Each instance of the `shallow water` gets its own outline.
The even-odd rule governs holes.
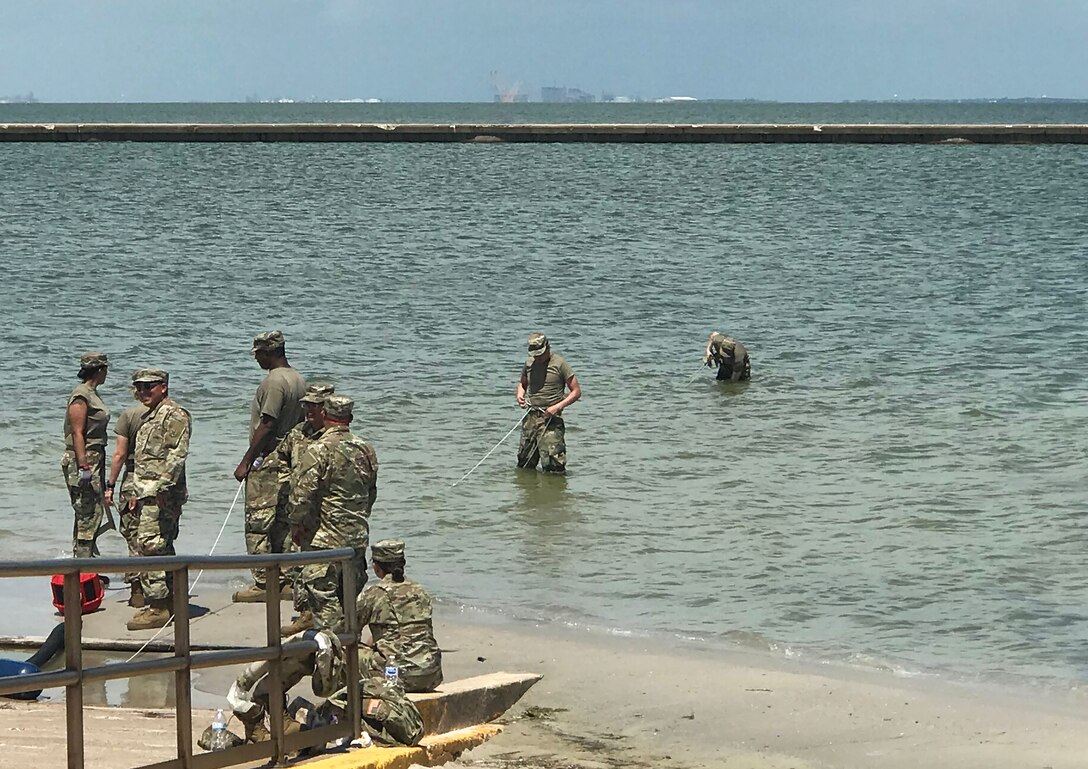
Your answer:
[[[410,572],[445,599],[521,617],[737,641],[811,656],[993,680],[1077,687],[1087,674],[1083,516],[1088,336],[1084,330],[1088,237],[1083,208],[1088,149],[1068,146],[610,146],[148,145],[0,145],[0,302],[9,393],[0,406],[0,558],[51,557],[67,546],[72,521],[59,471],[63,403],[84,349],[105,349],[115,366],[101,394],[116,414],[130,403],[124,372],[148,364],[171,370],[173,395],[193,413],[195,431],[180,552],[208,552],[236,487],[230,475],[245,446],[249,401],[262,374],[247,353],[254,332],[283,328],[292,362],[311,380],[328,380],[358,400],[356,429],[376,445],[381,467],[372,536],[407,539]],[[586,394],[566,415],[571,473],[567,479],[515,471],[513,437],[458,487],[452,485],[519,420],[513,390],[527,332],[540,329],[572,363]],[[705,338],[715,328],[742,339],[754,359],[751,385],[721,385],[698,366]],[[218,552],[243,551],[241,509],[237,509]]]

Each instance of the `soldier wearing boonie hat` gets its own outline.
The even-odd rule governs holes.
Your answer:
[[[276,450],[280,471],[280,481],[289,494],[300,465],[302,454],[324,427],[324,403],[327,397],[335,392],[332,384],[309,384],[301,401],[304,411],[304,421],[292,429],[280,443]],[[295,608],[300,614],[291,622],[281,627],[281,634],[286,637],[308,630],[313,626],[313,617],[304,600],[301,584],[301,567],[292,567],[287,572],[287,582],[293,586]],[[289,552],[296,552],[304,547],[308,547],[317,528],[317,520],[308,519],[297,525],[291,525],[289,541],[286,546]]]
[[[130,505],[137,517],[135,546],[141,556],[158,556],[173,555],[183,505],[188,499],[185,469],[191,431],[191,416],[169,396],[169,373],[162,369],[144,368],[135,371],[132,378],[137,397],[146,408],[136,433],[133,457],[133,495]],[[164,627],[172,617],[173,576],[163,571],[152,571],[139,574],[145,606],[126,624],[131,631]]]
[[[751,367],[749,354],[744,345],[735,339],[715,331],[710,334],[704,355],[704,364],[708,367],[717,367],[716,379],[720,381],[748,381],[751,376]]]
[[[385,538],[371,547],[372,563],[378,582],[367,587],[357,599],[359,626],[369,626],[373,640],[373,647],[359,646],[360,668],[375,674],[390,665],[397,667],[399,680],[407,692],[430,691],[442,683],[441,652],[433,632],[431,598],[421,585],[405,578],[405,547],[403,541]]]
[[[80,381],[68,397],[63,426],[65,445],[61,466],[74,514],[73,556],[78,557],[90,557],[98,553],[95,541],[105,513],[103,498],[105,455],[110,413],[96,390],[107,378],[109,362],[105,352],[87,352],[80,357],[78,377]]]
[[[547,336],[539,331],[528,336],[527,347],[528,355],[517,386],[516,396],[519,407],[531,409],[523,419],[518,454],[518,467],[533,469],[539,462],[543,471],[563,473],[566,467],[565,424],[561,416],[563,409],[581,398],[581,389],[572,367],[563,357],[553,352]]]
[[[291,486],[288,507],[289,521],[292,527],[301,527],[308,521],[316,521],[316,530],[308,543],[302,543],[302,550],[350,547],[355,551],[354,563],[361,582],[365,582],[366,549],[369,543],[369,518],[376,495],[377,457],[372,447],[351,432],[349,425],[353,417],[353,400],[337,393],[326,397],[324,403],[324,429],[310,444],[299,460],[299,471]],[[298,582],[304,595],[301,599],[312,615],[314,628],[339,630],[344,627],[344,609],[340,598],[342,563],[303,564]]]
[[[286,491],[278,464],[277,447],[289,432],[304,419],[301,399],[306,395],[306,384],[299,372],[290,365],[286,356],[284,334],[277,330],[260,333],[253,338],[251,352],[258,364],[267,374],[258,387],[251,406],[249,445],[234,473],[235,479],[245,483],[245,535],[247,552],[251,554],[278,553],[288,551],[289,535],[285,504]],[[233,600],[240,602],[264,602],[266,594],[265,569],[254,569],[254,585],[234,593]]]

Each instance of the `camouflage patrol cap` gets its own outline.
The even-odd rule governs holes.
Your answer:
[[[164,370],[156,368],[142,368],[134,371],[132,378],[133,383],[144,382],[156,382],[168,383],[169,379],[168,373]]]
[[[313,384],[306,387],[306,391],[303,397],[299,399],[301,403],[322,404],[328,396],[334,394],[334,386],[327,384]]]
[[[94,351],[83,354],[80,359],[80,365],[81,369],[98,368],[108,366],[108,357],[106,353]]]
[[[387,539],[378,542],[372,545],[372,559],[381,563],[387,563],[399,561],[404,559],[404,541]]]
[[[277,330],[259,334],[254,337],[252,345],[252,353],[262,350],[275,350],[285,348],[285,341],[283,333]]]
[[[326,417],[336,420],[347,420],[351,418],[353,414],[353,400],[349,397],[341,395],[328,395],[324,401],[324,409]]]

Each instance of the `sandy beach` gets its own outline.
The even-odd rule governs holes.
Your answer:
[[[489,743],[462,757],[458,764],[483,768],[664,766],[786,769],[883,767],[909,769],[919,766],[1000,769],[1083,767],[1088,748],[1088,722],[1077,702],[1043,700],[988,688],[955,685],[931,679],[903,679],[887,673],[807,663],[687,641],[625,637],[585,630],[507,622],[479,612],[443,607],[435,629],[443,648],[447,681],[497,671],[537,672],[545,677],[502,720],[506,731]],[[133,700],[121,681],[113,699],[131,702],[138,710],[91,710],[88,766],[118,766],[170,758],[173,725],[171,715],[148,707],[147,690],[160,691],[148,678],[136,682],[144,700]],[[54,702],[0,706],[0,746],[31,745],[42,766],[63,765],[63,719],[56,691],[48,691]],[[263,631],[263,605],[231,605],[227,592],[199,589],[191,602],[210,610],[192,625],[193,642],[256,642]],[[234,671],[225,669],[194,675],[194,727],[201,730],[228,687]],[[130,613],[114,592],[102,611],[85,618],[86,637],[147,638],[151,633],[128,633],[122,624]],[[0,767],[24,766],[22,751],[0,751]],[[19,615],[43,632],[41,613],[28,607]],[[133,746],[132,734],[145,735]]]

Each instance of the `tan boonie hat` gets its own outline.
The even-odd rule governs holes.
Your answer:
[[[303,397],[299,399],[301,403],[306,403],[319,404],[324,402],[328,396],[334,394],[334,386],[327,384],[314,384],[308,386]]]
[[[256,335],[253,340],[252,347],[252,352],[256,352],[262,350],[273,350],[285,348],[285,340],[282,332],[277,330]]]
[[[95,368],[108,366],[108,357],[106,353],[94,351],[83,354],[80,359],[80,367],[85,369],[88,368]]]
[[[133,383],[144,382],[159,382],[168,383],[169,379],[169,375],[165,370],[154,368],[142,368],[134,371],[132,379]]]
[[[352,417],[353,409],[353,400],[349,397],[341,395],[328,395],[324,401],[324,409],[326,417],[337,420],[346,420]]]
[[[547,351],[549,344],[547,337],[543,333],[535,332],[528,336],[528,352],[527,365],[532,365],[535,359]]]
[[[372,559],[381,563],[395,562],[404,559],[404,544],[402,541],[389,539],[380,541],[372,545]]]

